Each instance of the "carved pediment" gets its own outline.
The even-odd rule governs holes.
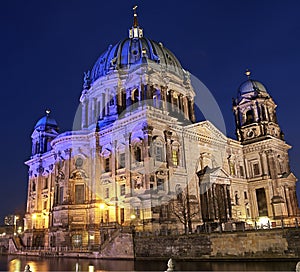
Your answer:
[[[190,127],[190,129],[195,132],[199,135],[199,136],[204,138],[209,139],[215,140],[220,142],[222,141],[227,142],[227,137],[217,128],[209,121],[204,121]]]
[[[100,183],[101,185],[105,185],[113,183],[112,182],[112,181],[108,179],[104,179],[106,180],[101,180]]]
[[[228,173],[223,169],[221,167],[211,168],[207,166],[206,167],[198,172],[197,173],[200,183],[221,183],[228,184],[230,181],[230,177]]]
[[[71,179],[79,180],[80,179],[85,179],[87,178],[87,174],[84,172],[86,171],[84,171],[80,169],[81,170],[76,170],[71,173],[70,178]]]

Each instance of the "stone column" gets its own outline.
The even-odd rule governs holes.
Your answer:
[[[257,122],[258,122],[259,119],[257,106],[255,102],[254,103],[253,101],[252,106],[254,117],[254,121]]]
[[[71,162],[72,150],[73,149],[69,148],[65,150],[64,151],[66,155],[65,166],[65,180],[64,184],[65,190],[65,195],[64,199],[66,199],[69,204],[71,200],[71,191],[69,179],[71,170]]]
[[[105,103],[104,101],[105,109],[105,116],[108,116],[109,112],[109,89],[105,89]]]
[[[91,169],[90,167],[91,174],[88,186],[90,191],[90,195],[88,196],[89,200],[88,198],[89,201],[94,200],[96,200],[96,193],[97,195],[96,188],[96,184],[101,180],[97,180],[97,170],[99,167],[99,163],[97,151],[97,147],[93,147],[91,150],[91,159],[90,157],[91,163]]]
[[[87,126],[90,126],[92,123],[92,101],[91,98],[88,102],[88,122]]]
[[[83,101],[82,104],[82,121],[81,128],[86,128],[87,124],[86,125],[87,121],[86,123],[87,119],[86,121],[87,115],[86,117],[87,113],[86,115],[87,111],[86,113],[87,109],[87,105],[86,101]]]
[[[248,163],[248,161],[245,157],[244,162],[245,176],[247,178],[251,178],[252,176],[249,170]]]
[[[149,189],[150,187],[150,178],[151,170],[150,159],[151,161],[150,154],[150,147],[152,140],[152,135],[153,127],[149,126],[147,124],[143,127],[144,139],[143,151],[144,157],[145,176],[145,178],[144,183],[145,181],[144,187],[145,189]]]
[[[117,140],[114,140],[112,143],[112,157],[111,155],[112,161],[112,180],[114,184],[114,188],[115,206],[115,222],[117,222],[119,221],[118,212],[119,212],[118,207],[118,184],[116,179],[117,173],[117,155],[118,157],[117,148]]]
[[[91,104],[92,110],[91,108],[92,116],[92,123],[95,123],[96,119],[95,121],[96,117],[95,119],[96,113],[95,112],[96,110],[95,105],[96,107],[95,102],[95,98],[92,98],[91,102],[92,106]]]
[[[131,179],[131,156],[132,158],[131,149],[131,134],[130,132],[126,132],[123,136],[124,136],[125,142],[125,165],[126,187],[126,194],[128,194],[129,193],[127,188],[130,188],[130,194],[132,197],[133,191]]]
[[[267,159],[265,151],[261,151],[260,153],[259,151],[260,158],[262,169],[262,175],[265,179],[268,178],[269,174],[269,170],[268,166]]]
[[[293,214],[292,205],[290,197],[290,191],[288,186],[284,186],[284,193],[286,201],[287,210],[288,216],[292,216]]]

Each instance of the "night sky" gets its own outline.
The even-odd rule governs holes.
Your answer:
[[[1,108],[1,155],[0,225],[5,215],[25,208],[27,189],[27,168],[23,162],[30,158],[31,146],[31,134],[36,121],[43,116],[46,108],[51,108],[51,116],[57,120],[61,131],[71,130],[74,116],[78,106],[83,82],[83,72],[92,68],[100,54],[108,48],[109,44],[114,44],[128,35],[128,30],[132,25],[132,7],[137,3],[140,26],[144,29],[145,36],[156,41],[160,41],[177,56],[184,68],[188,70],[206,85],[217,101],[225,119],[227,135],[235,139],[234,120],[231,107],[232,98],[236,96],[239,85],[246,79],[244,73],[247,67],[252,71],[252,78],[262,82],[278,105],[277,112],[279,123],[285,135],[286,141],[293,146],[290,152],[291,169],[300,178],[300,113],[299,65],[300,61],[300,1],[222,0],[186,1],[133,1],[115,0],[111,1],[73,0],[4,0],[0,2]],[[300,185],[298,191],[300,200]]]

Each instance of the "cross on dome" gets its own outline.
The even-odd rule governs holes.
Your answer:
[[[134,16],[133,27],[138,27],[138,23],[137,12],[136,11],[138,6],[136,4],[133,8]]]
[[[138,21],[137,10],[137,9],[138,6],[136,4],[133,8],[134,17],[133,20],[133,25],[131,29],[129,29],[129,38],[133,39],[142,38],[143,36],[143,29],[139,27]]]
[[[248,78],[249,79],[250,79],[251,71],[248,69],[247,68],[245,74]]]

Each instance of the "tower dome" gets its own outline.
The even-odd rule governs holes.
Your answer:
[[[49,113],[51,113],[47,111],[46,115],[39,119],[34,128],[35,129],[42,131],[49,129],[47,128],[52,128],[56,130],[58,130],[58,125],[55,119],[49,116]]]
[[[261,82],[256,80],[248,79],[248,80],[242,83],[238,89],[237,100],[238,103],[243,97],[248,97],[248,98],[260,96],[263,97],[269,97],[269,95],[266,88]]]

